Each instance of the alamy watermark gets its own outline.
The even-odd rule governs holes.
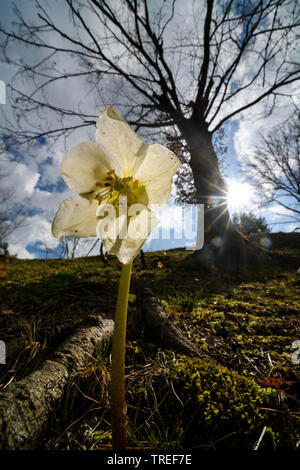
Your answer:
[[[6,345],[4,341],[0,340],[0,364],[6,364]]]
[[[6,104],[6,85],[4,81],[0,80],[0,104]]]
[[[300,363],[300,340],[297,340],[293,342],[291,347],[293,347],[291,348],[296,350],[292,353],[292,363],[295,365],[299,365]]]
[[[96,230],[97,236],[103,240],[107,239],[112,241],[118,239],[145,240],[152,231],[151,239],[170,240],[173,234],[174,240],[184,240],[186,244],[190,242],[192,243],[196,241],[195,245],[186,247],[187,250],[198,250],[202,248],[204,243],[204,204],[177,206],[171,207],[168,215],[165,211],[160,214],[161,206],[152,204],[150,210],[146,205],[140,204],[133,204],[127,207],[127,196],[120,196],[118,206],[111,204],[100,205],[97,210],[97,216],[99,220]],[[159,228],[154,233],[153,230],[157,227]]]

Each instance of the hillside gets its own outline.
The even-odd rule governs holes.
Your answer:
[[[131,447],[161,449],[238,449],[251,450],[265,431],[259,445],[261,449],[294,449],[300,440],[300,401],[299,366],[292,362],[292,343],[300,338],[299,318],[300,302],[300,233],[261,235],[272,240],[268,261],[258,266],[247,266],[240,273],[224,274],[220,272],[190,271],[185,266],[186,251],[180,249],[163,252],[145,253],[145,267],[138,256],[134,263],[131,291],[136,297],[129,305],[129,330],[127,343],[126,372],[129,438]],[[20,260],[13,258],[0,260],[0,339],[6,343],[8,354],[6,365],[0,365],[0,395],[4,395],[11,385],[39,368],[61,343],[94,316],[101,314],[104,318],[113,316],[121,267],[115,258],[109,256],[107,266],[99,256],[69,260]],[[60,406],[34,447],[41,449],[108,449],[111,442],[109,406],[110,343],[103,348],[95,350],[85,367],[73,371]],[[168,316],[187,339],[212,358],[211,362],[163,348],[151,338],[142,324],[140,314],[140,302],[144,287],[148,287],[159,297]]]

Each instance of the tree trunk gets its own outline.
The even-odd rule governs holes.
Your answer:
[[[213,147],[211,134],[207,128],[207,124],[198,120],[187,120],[185,127],[185,137],[189,147],[191,155],[190,163],[194,179],[194,182],[197,194],[197,203],[205,205],[205,229],[206,241],[210,242],[213,237],[218,236],[222,236],[230,222],[226,201],[226,194],[227,190],[225,182],[220,173],[218,159]]]
[[[231,223],[227,205],[226,195],[227,189],[225,181],[220,172],[218,159],[213,147],[212,140],[212,134],[208,131],[208,127],[204,120],[192,118],[180,124],[179,126],[189,148],[191,156],[190,164],[194,178],[194,182],[197,194],[197,203],[204,204],[204,248],[195,254],[199,263],[204,265],[210,269],[215,266],[230,267],[239,265],[245,263],[246,247],[247,242],[244,239]]]

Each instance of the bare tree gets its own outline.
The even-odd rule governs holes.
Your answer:
[[[286,222],[300,221],[300,116],[298,115],[282,125],[275,128],[266,135],[261,137],[261,141],[248,156],[248,169],[252,177],[252,183],[261,197],[261,203],[263,206],[276,204],[283,208],[282,217],[285,217]]]
[[[44,255],[46,259],[53,257],[61,259],[72,259],[76,257],[83,257],[88,256],[94,252],[95,256],[95,249],[98,243],[100,246],[100,242],[99,238],[91,240],[92,239],[83,239],[71,237],[62,237],[58,245],[54,248],[49,247],[49,243],[45,240],[41,244],[40,250]]]
[[[205,204],[206,244],[217,235],[224,238],[226,251],[235,250],[239,245],[235,229],[231,224],[226,204],[226,185],[220,171],[219,163],[212,141],[214,134],[228,122],[247,110],[264,102],[266,114],[272,112],[278,100],[287,99],[291,93],[291,84],[300,78],[300,69],[295,57],[299,41],[297,30],[300,24],[299,3],[295,0],[229,0],[218,2],[207,0],[184,2],[173,0],[150,2],[146,0],[66,0],[58,2],[62,12],[69,14],[64,20],[52,13],[48,3],[42,0],[35,0],[37,17],[29,21],[15,8],[18,21],[10,31],[1,26],[3,58],[19,66],[19,76],[29,78],[33,86],[31,93],[12,83],[8,91],[17,129],[7,120],[2,129],[7,141],[29,143],[36,138],[66,136],[75,129],[95,124],[99,108],[114,104],[125,118],[141,132],[158,132],[162,135],[177,136],[189,153],[188,158],[198,202]],[[63,106],[53,91],[53,85],[63,82],[67,85],[77,78],[85,78],[89,91],[93,93],[94,109],[75,102],[71,109]],[[10,46],[16,42],[32,49],[31,61],[18,61],[10,53]]]
[[[3,189],[1,182],[5,177],[5,173],[2,169],[0,172],[0,185],[2,186],[0,190],[0,252],[7,254],[8,252],[8,244],[7,242],[10,235],[24,222],[23,208],[20,204],[16,204],[14,192],[11,190]]]

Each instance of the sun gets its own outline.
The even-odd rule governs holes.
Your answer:
[[[234,180],[228,182],[228,189],[226,198],[229,211],[234,213],[247,212],[251,210],[253,195],[253,191],[251,187],[248,183],[239,182]]]

